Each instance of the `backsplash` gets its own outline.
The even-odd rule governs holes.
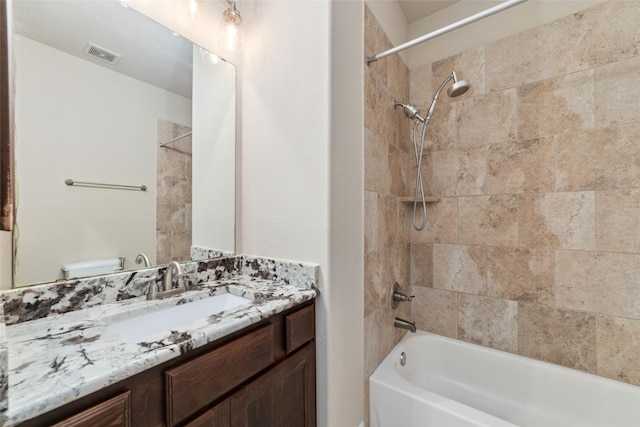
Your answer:
[[[233,252],[215,249],[192,245],[190,249],[190,260],[195,261],[206,260],[219,257],[229,257],[234,255]]]
[[[160,284],[166,267],[145,269],[95,277],[76,279],[5,291],[1,294],[4,322],[9,325],[104,304],[112,303],[145,295],[149,282],[141,279],[155,277]],[[181,264],[188,275],[186,281],[188,289],[196,289],[198,285],[211,280],[232,278],[239,275],[262,279],[274,280],[286,284],[292,283],[304,288],[317,289],[319,269],[316,265],[242,255],[196,262],[189,262]]]

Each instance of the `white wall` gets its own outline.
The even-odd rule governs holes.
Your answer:
[[[193,134],[192,141],[193,157],[192,188],[193,194],[192,245],[230,252],[235,252],[235,174],[236,124],[235,120],[236,106],[236,70],[232,64],[222,61],[215,63],[204,61],[200,54],[200,47],[194,45],[193,66]]]
[[[303,2],[291,1],[260,1],[255,3],[254,14],[246,19],[247,34],[242,73],[242,113],[241,178],[239,244],[243,252],[326,264],[328,253],[328,188],[329,92],[329,3],[324,1]]]
[[[15,34],[14,45],[16,97],[15,101],[16,123],[15,138],[17,205],[17,223],[14,232],[18,235],[16,284],[22,284],[53,280],[62,277],[61,264],[99,258],[114,258],[125,255],[131,264],[137,253],[155,254],[155,239],[156,123],[158,118],[189,125],[191,121],[191,101],[185,98],[95,65]],[[65,178],[85,181],[148,186],[148,192],[72,187],[64,185]]]

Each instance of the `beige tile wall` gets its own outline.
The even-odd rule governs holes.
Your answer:
[[[398,282],[405,292],[409,292],[410,261],[409,229],[406,225],[412,220],[407,216],[408,208],[400,203],[399,198],[409,194],[408,178],[410,165],[409,148],[408,120],[392,107],[394,99],[407,102],[409,98],[409,72],[399,56],[393,56],[381,61],[376,62],[365,68],[365,183],[364,195],[365,207],[365,310],[364,314],[365,334],[365,374],[364,383],[366,404],[368,408],[368,378],[375,369],[402,336],[402,331],[393,328],[394,315],[410,319],[408,304],[394,314],[389,302],[389,292],[394,282]],[[393,47],[370,11],[365,6],[365,55],[372,55]]]
[[[156,264],[165,264],[175,260],[190,260],[190,250],[192,239],[192,138],[188,136],[165,147],[158,147],[157,152],[157,160],[156,239]],[[158,145],[189,132],[192,129],[186,126],[159,119],[157,126],[157,141]]]
[[[417,300],[412,303],[412,315],[421,329],[640,385],[640,126],[640,1],[611,1],[582,12],[410,71],[411,100],[421,106],[427,106],[435,89],[453,69],[473,86],[465,95],[453,99],[441,98],[428,133],[430,144],[425,158],[425,186],[431,195],[442,199],[429,209],[429,224],[424,232],[411,231],[410,281]],[[368,215],[374,201],[396,210],[393,195],[367,187]],[[408,228],[411,222],[395,211],[384,218],[392,224],[397,218]],[[378,90],[385,89],[384,80],[368,75],[367,82]],[[377,249],[367,245],[367,254],[380,254]],[[384,310],[369,310],[382,318]],[[371,153],[365,165],[373,165]],[[367,32],[380,31],[367,25]]]

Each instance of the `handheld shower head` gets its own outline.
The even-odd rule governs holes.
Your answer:
[[[453,71],[441,84],[437,90],[434,97],[427,114],[426,118],[420,117],[420,110],[415,105],[398,102],[394,100],[394,108],[402,107],[404,115],[411,120],[417,120],[423,123],[428,123],[430,120],[434,111],[438,98],[441,92],[451,79],[454,83],[448,88],[447,93],[449,97],[456,97],[465,93],[470,87],[470,83],[466,80],[459,80],[455,71]]]
[[[439,96],[441,92],[450,80],[455,81],[447,91],[448,97],[456,97],[461,95],[469,89],[470,85],[467,80],[459,80],[455,71],[453,71],[441,84],[437,90],[434,97],[428,112],[426,119],[427,123],[430,120],[436,105]]]
[[[394,108],[400,106],[403,108],[403,112],[408,119],[413,120],[415,119],[420,121],[423,122],[426,120],[420,116],[419,113],[420,112],[418,108],[414,105],[401,103],[394,100]]]
[[[453,71],[451,76],[455,82],[448,88],[447,93],[449,97],[456,97],[461,95],[465,93],[470,87],[470,83],[466,80],[459,80],[455,71]]]
[[[447,93],[449,97],[455,97],[459,96],[463,94],[468,90],[470,86],[468,81],[464,80],[460,80],[460,81],[453,83],[451,87],[447,90]]]

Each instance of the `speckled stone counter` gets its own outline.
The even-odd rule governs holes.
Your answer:
[[[5,425],[13,425],[41,414],[176,357],[189,350],[204,345],[318,296],[317,284],[318,267],[313,265],[242,256],[186,264],[189,292],[163,300],[147,301],[144,295],[144,287],[133,286],[136,277],[160,276],[162,271],[152,269],[90,279],[93,285],[76,280],[75,286],[59,283],[9,291],[2,294],[7,338],[2,342],[8,342],[8,404]],[[236,308],[195,320],[191,324],[147,336],[141,342],[126,342],[109,327],[113,322],[157,310],[161,307],[178,305],[226,292],[252,300]],[[118,280],[112,276],[126,275]]]

